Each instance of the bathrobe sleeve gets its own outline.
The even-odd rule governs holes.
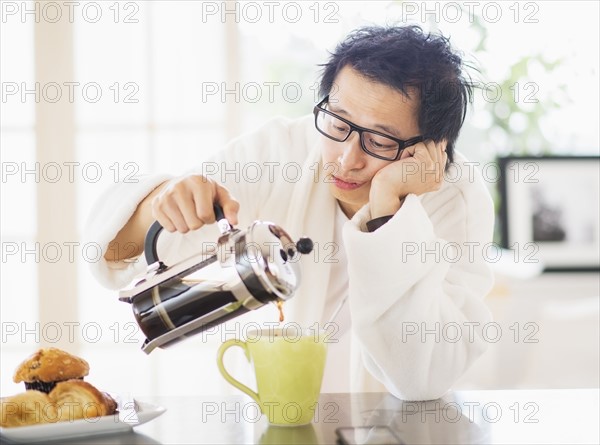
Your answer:
[[[254,131],[236,138],[214,156],[201,162],[186,173],[201,174],[211,178],[225,186],[240,203],[239,222],[238,227],[246,228],[261,212],[276,221],[283,220],[287,210],[285,203],[289,201],[295,182],[293,177],[306,158],[309,149],[315,138],[310,116],[297,119],[274,118]],[[131,217],[139,204],[154,188],[172,177],[167,175],[149,175],[138,177],[127,182],[113,184],[96,201],[85,224],[84,237],[87,242],[95,243],[105,252],[109,244]],[[168,265],[199,253],[204,245],[212,247],[219,234],[215,224],[186,234],[161,232],[157,246],[159,258]],[[102,257],[98,262],[90,264],[93,275],[104,286],[111,289],[122,289],[137,276],[144,274],[147,264],[143,255],[132,260],[109,262]]]
[[[385,224],[370,234],[364,225],[371,219],[368,206],[363,207],[344,227],[343,235],[348,257],[349,297],[353,333],[358,341],[363,363],[368,371],[397,397],[407,400],[427,400],[441,397],[487,347],[481,330],[491,318],[483,300],[493,285],[493,275],[485,256],[492,241],[494,214],[492,201],[482,179],[457,156],[457,163],[451,167],[440,190],[420,196],[408,195],[399,211]]]

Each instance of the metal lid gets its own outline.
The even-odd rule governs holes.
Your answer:
[[[300,283],[300,269],[299,264],[300,254],[290,236],[279,226],[270,222],[256,221],[248,228],[245,238],[244,252],[235,252],[243,257],[235,260],[243,261],[250,265],[254,274],[265,289],[273,294],[279,299],[286,300],[293,296]]]

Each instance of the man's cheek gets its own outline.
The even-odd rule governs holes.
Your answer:
[[[329,144],[323,142],[319,142],[319,147],[321,154],[322,161],[323,165],[331,164],[332,163],[336,163],[337,159],[337,155],[336,150],[329,146]]]

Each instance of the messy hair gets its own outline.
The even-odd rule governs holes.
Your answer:
[[[323,69],[319,91],[322,98],[331,93],[336,77],[344,67],[349,66],[368,79],[392,87],[410,98],[412,90],[418,93],[418,123],[421,134],[437,142],[445,139],[447,143],[448,162],[453,162],[454,145],[464,122],[468,106],[471,101],[474,85],[463,76],[464,63],[460,55],[452,49],[448,39],[442,36],[424,32],[418,25],[409,26],[372,26],[360,28],[350,33],[332,52],[327,63],[322,65]]]

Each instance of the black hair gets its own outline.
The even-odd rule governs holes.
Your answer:
[[[418,123],[421,134],[437,142],[446,139],[448,159],[449,163],[453,161],[454,146],[465,118],[468,105],[471,100],[474,85],[463,76],[463,62],[461,56],[451,48],[449,40],[443,36],[424,32],[419,26],[370,26],[357,29],[350,33],[336,48],[323,68],[319,91],[322,98],[331,93],[336,76],[347,64],[370,80],[389,86],[410,97],[409,91],[414,87],[418,92]]]

